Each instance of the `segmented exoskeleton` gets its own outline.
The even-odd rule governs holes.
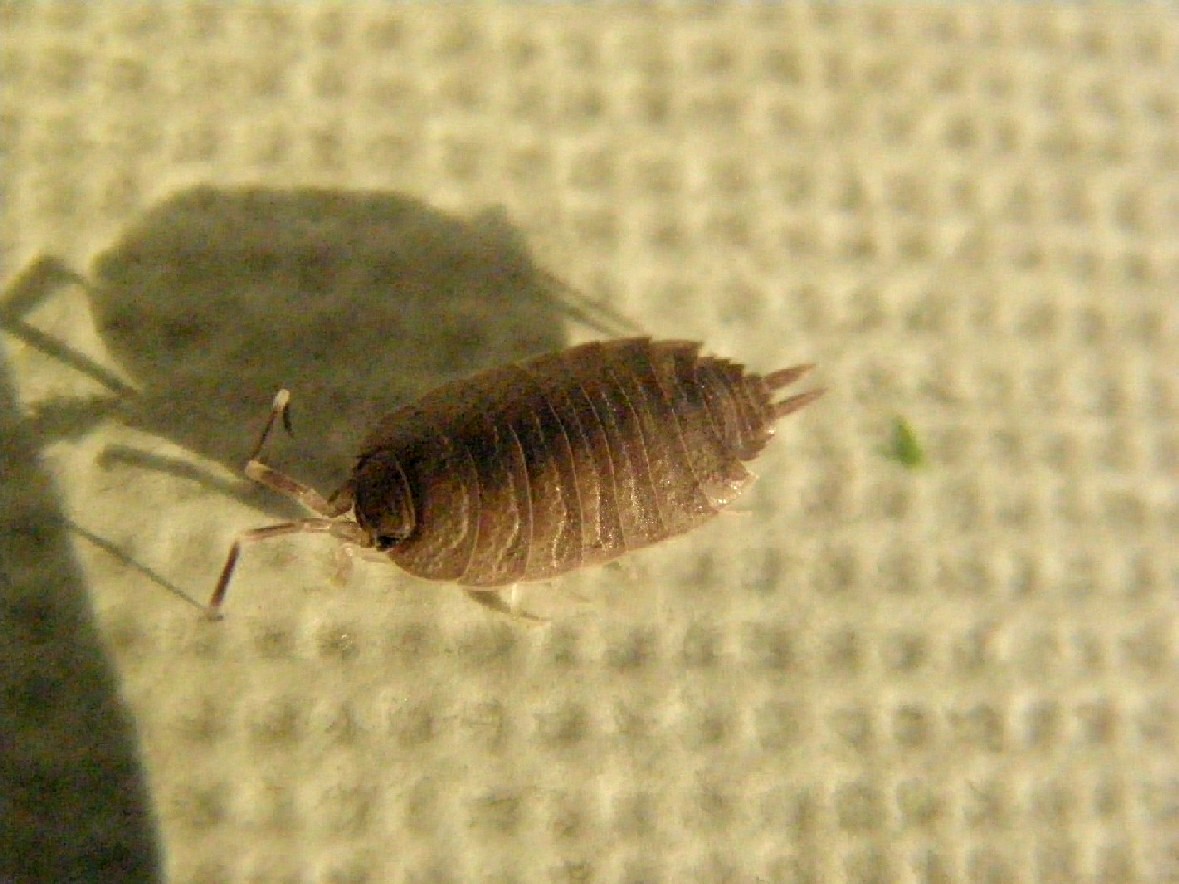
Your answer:
[[[800,365],[759,376],[728,360],[699,354],[700,343],[637,338],[593,343],[499,367],[439,387],[383,419],[365,441],[350,479],[329,500],[256,460],[275,418],[286,413],[287,394],[281,391],[246,471],[250,477],[301,501],[321,517],[256,529],[242,534],[234,544],[209,605],[214,613],[221,604],[242,543],[300,531],[325,532],[358,546],[377,549],[411,574],[483,589],[548,578],[678,535],[707,520],[733,501],[753,478],[742,463],[756,457],[773,434],[775,421],[815,400],[821,389],[774,401],[774,392],[803,376],[812,366]]]

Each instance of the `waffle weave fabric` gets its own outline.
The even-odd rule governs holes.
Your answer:
[[[0,879],[15,881],[325,882],[1165,882],[1179,878],[1179,17],[1169,5],[636,5],[0,4],[2,174],[0,279]],[[303,535],[247,548],[220,624],[199,612],[236,533],[298,514],[239,473],[276,388],[291,389],[295,437],[274,439],[270,461],[328,494],[381,410],[434,383],[489,364],[599,336],[608,310],[660,338],[691,339],[762,372],[812,360],[827,397],[781,424],[736,515],[622,561],[521,591],[542,626],[493,613],[456,590],[358,559],[347,579],[330,539]],[[573,318],[539,267],[589,294],[591,320]]]

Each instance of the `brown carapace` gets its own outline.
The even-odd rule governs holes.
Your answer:
[[[493,369],[439,387],[384,418],[365,441],[350,479],[329,499],[257,460],[277,417],[287,418],[288,393],[280,391],[245,471],[248,477],[303,503],[318,517],[246,531],[234,542],[209,604],[210,615],[217,616],[243,544],[296,532],[325,532],[358,547],[377,550],[411,574],[483,590],[554,577],[684,533],[728,506],[753,479],[742,463],[756,457],[774,432],[774,422],[814,401],[824,392],[817,389],[775,401],[774,394],[811,370],[809,363],[759,375],[725,359],[700,355],[699,343],[638,338],[586,344]]]

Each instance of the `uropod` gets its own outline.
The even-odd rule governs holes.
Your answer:
[[[760,375],[726,359],[702,355],[699,342],[633,338],[589,343],[495,368],[438,387],[379,421],[362,446],[349,479],[328,498],[260,461],[261,451],[277,419],[287,422],[288,392],[280,391],[244,472],[251,479],[300,502],[317,516],[245,531],[234,540],[208,605],[210,616],[218,616],[243,545],[300,531],[325,533],[363,549],[374,550],[413,575],[481,590],[552,578],[584,566],[599,564],[690,530],[731,504],[754,478],[743,464],[757,456],[773,434],[775,422],[823,395],[819,388],[777,400],[774,395],[813,368],[806,363]]]

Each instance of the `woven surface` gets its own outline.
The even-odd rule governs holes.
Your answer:
[[[711,11],[504,7],[8,3],[1,6],[3,161],[0,428],[0,879],[210,882],[561,881],[1179,881],[1179,18],[1164,7],[739,8]],[[811,359],[829,396],[783,424],[741,509],[690,536],[522,595],[546,627],[495,615],[454,590],[361,561],[341,588],[331,542],[307,536],[248,549],[221,624],[205,623],[187,599],[204,601],[234,533],[293,513],[236,472],[277,385],[292,389],[297,437],[276,439],[272,461],[328,491],[381,404],[482,364],[596,335],[544,298],[534,260],[660,337],[692,338],[763,371]],[[898,416],[914,428],[925,463],[906,468],[891,442]]]

